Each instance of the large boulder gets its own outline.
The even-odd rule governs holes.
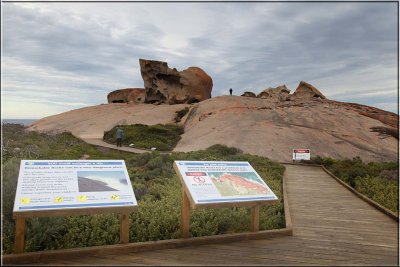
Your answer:
[[[171,70],[166,62],[142,59],[139,59],[140,67],[146,93],[146,103],[165,103],[172,104],[193,103],[202,101],[211,98],[211,94],[213,83],[210,76],[200,68],[196,67],[190,67],[182,71],[178,71],[174,68]]]
[[[290,91],[286,86],[287,85],[282,85],[275,88],[272,88],[270,87],[266,89],[257,95],[257,98],[271,98],[275,100],[281,101],[285,101],[289,99],[289,95]]]
[[[126,89],[121,89],[110,92],[107,96],[108,103],[132,103],[130,102],[139,103],[143,103],[145,100],[145,89],[141,88],[124,88]]]
[[[293,95],[294,96],[297,98],[317,98],[326,99],[326,97],[316,88],[310,84],[307,83],[303,81],[301,81],[298,86]]]
[[[248,97],[254,97],[255,98],[256,97],[255,93],[248,91],[244,92],[241,96]]]

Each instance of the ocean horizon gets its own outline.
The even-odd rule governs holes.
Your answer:
[[[4,124],[20,124],[26,126],[27,126],[40,119],[1,119],[1,123]]]

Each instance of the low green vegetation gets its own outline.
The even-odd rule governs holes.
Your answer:
[[[121,159],[125,160],[128,171],[138,202],[138,209],[130,214],[130,242],[136,242],[180,238],[181,185],[172,166],[174,160],[211,160],[249,161],[259,174],[267,183],[280,200],[278,204],[262,207],[260,211],[260,230],[285,228],[285,222],[281,190],[284,167],[265,158],[246,154],[237,149],[218,145],[213,146],[205,150],[186,153],[161,154],[160,152],[137,154],[92,146],[66,133],[55,135],[49,135],[25,131],[24,126],[13,124],[4,124],[3,129],[3,169],[2,183],[3,189],[3,212],[2,253],[11,253],[14,241],[15,223],[12,217],[12,212],[19,168],[21,159],[79,159],[86,154],[91,159]],[[58,217],[50,218],[35,218],[27,219],[26,242],[25,251],[40,251],[45,250],[115,244],[119,243],[119,218],[117,214],[101,214],[103,215]],[[248,231],[250,223],[250,208],[222,208],[220,209],[197,209],[191,211],[190,226],[190,235],[196,237]]]
[[[399,162],[375,162],[365,163],[358,157],[352,159],[340,160],[335,160],[331,158],[322,158],[318,156],[311,162],[314,163],[324,165],[328,170],[355,189],[383,206],[394,212],[398,212],[399,208],[399,193],[399,187],[398,183],[399,175]]]
[[[174,117],[175,122],[180,122],[183,117],[189,112],[189,108],[187,107],[186,107],[183,109],[175,112],[176,114],[175,119]]]
[[[164,125],[160,124],[150,126],[141,124],[136,124],[132,125],[127,125],[121,126],[123,131],[123,135],[122,144],[126,146],[133,144],[133,147],[139,148],[150,149],[153,147],[160,151],[171,151],[176,145],[181,138],[180,134],[183,134],[183,127],[179,125],[173,124],[168,124]],[[113,144],[117,144],[116,131],[117,127],[115,127],[110,130],[105,132],[103,139],[106,142]]]

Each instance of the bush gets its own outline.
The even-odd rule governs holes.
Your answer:
[[[180,135],[183,134],[183,127],[179,125],[172,124],[168,124],[164,125],[160,124],[150,126],[141,124],[136,124],[132,125],[128,125],[122,126],[123,134],[122,144],[128,146],[131,144],[138,148],[150,149],[154,146],[157,150],[164,151],[171,151],[176,145],[181,138]],[[109,131],[105,131],[103,138],[104,141],[115,145],[117,141],[116,136],[116,132],[117,128],[115,127]]]
[[[183,109],[175,112],[176,114],[175,119],[174,117],[175,122],[180,122],[183,117],[189,112],[189,108],[187,107],[186,107]]]
[[[398,190],[398,182],[389,180],[385,180],[381,178],[367,175],[363,177],[356,177],[355,182],[355,188],[361,193],[367,196],[373,200],[381,204],[390,210],[396,212],[398,211],[398,203],[399,199]]]
[[[366,165],[358,156],[352,159],[336,160],[329,158],[322,158],[318,156],[309,162],[323,165],[335,175],[359,192],[394,212],[398,212],[398,170],[399,166],[398,162],[370,162]]]

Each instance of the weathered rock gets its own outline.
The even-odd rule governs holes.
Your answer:
[[[145,89],[141,88],[125,88],[127,89],[122,89],[116,90],[108,94],[107,97],[108,103],[132,103],[130,102],[139,103],[143,103],[145,100]]]
[[[174,151],[193,151],[205,149],[215,144],[221,144],[238,148],[247,153],[262,155],[277,161],[291,161],[291,152],[293,148],[301,146],[311,149],[312,156],[331,157],[337,159],[352,158],[358,156],[365,161],[389,161],[398,159],[398,139],[387,130],[375,132],[370,130],[385,126],[378,120],[368,118],[355,110],[343,104],[326,99],[307,99],[297,98],[292,101],[281,102],[258,98],[242,97],[218,96],[206,101],[201,102],[192,108],[191,116],[186,118],[184,133],[182,137]]]
[[[199,102],[211,98],[211,94],[213,83],[211,77],[200,68],[196,67],[189,67],[189,68],[180,72],[181,78],[181,83],[183,86],[182,90],[177,95],[177,100],[181,101],[181,99],[185,99],[187,95],[186,91],[192,94],[187,98],[189,102]]]
[[[399,127],[399,117],[397,114],[377,108],[365,105],[354,103],[349,103],[334,101],[335,102],[339,105],[348,107],[358,112],[359,114],[378,120],[384,124],[385,124],[398,129]]]
[[[245,92],[240,96],[249,97],[254,97],[255,98],[256,97],[255,93],[247,91]]]
[[[172,104],[191,103],[199,102],[211,98],[211,94],[213,83],[211,77],[200,68],[196,67],[189,67],[189,68],[179,72],[175,68],[171,69],[167,66],[169,65],[165,62],[143,59],[139,59],[140,67],[146,93],[146,103],[155,103],[155,102]]]
[[[82,108],[47,117],[37,121],[29,126],[29,130],[54,133],[69,132],[80,138],[90,140],[103,138],[104,131],[112,129],[116,125],[143,124],[150,125],[172,123],[178,111],[190,106],[190,110],[181,122],[184,127],[184,133],[174,151],[195,151],[205,149],[215,144],[220,144],[240,149],[245,153],[263,156],[279,162],[292,162],[292,149],[300,147],[311,149],[312,157],[318,156],[339,159],[352,158],[358,156],[365,161],[391,161],[398,160],[398,152],[399,142],[394,132],[398,132],[398,127],[392,127],[380,121],[380,117],[372,118],[372,114],[380,114],[385,115],[384,111],[380,111],[374,108],[324,99],[307,99],[297,98],[292,101],[281,102],[249,97],[234,97],[228,95],[215,97],[192,106],[187,104],[177,105],[137,105],[133,109],[131,105],[121,104],[100,105]],[[397,114],[387,112],[387,118],[393,116],[399,121]],[[361,111],[368,111],[368,117]]]
[[[301,81],[298,86],[293,95],[294,97],[301,98],[317,98],[326,99],[326,97],[316,88],[310,84],[307,83],[303,81]]]
[[[272,88],[270,87],[266,89],[259,94],[258,93],[257,98],[262,98],[264,99],[268,98],[272,98],[279,101],[285,101],[289,99],[289,95],[290,91],[291,90],[287,89],[286,85],[282,85],[275,88]]]

